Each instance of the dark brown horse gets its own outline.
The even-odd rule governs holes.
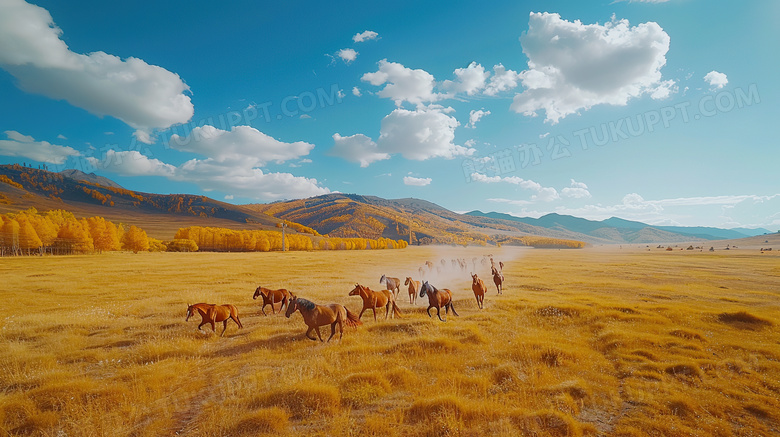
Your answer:
[[[337,324],[340,330],[340,335],[339,339],[343,338],[344,324],[351,327],[356,327],[362,324],[357,315],[351,312],[343,306],[335,303],[327,305],[318,305],[308,300],[291,295],[285,315],[288,319],[295,311],[300,311],[308,328],[305,335],[311,340],[317,340],[310,335],[312,331],[316,332],[318,338],[323,342],[319,329],[320,326],[331,325],[331,334],[327,341],[329,341],[335,334]]]
[[[384,274],[380,279],[380,284],[385,284],[387,290],[391,291],[396,297],[400,290],[400,279],[397,278],[387,277]]]
[[[498,294],[502,294],[503,288],[504,277],[502,273],[494,267],[493,268],[492,266],[491,271],[493,278],[494,284],[496,285]]]
[[[274,305],[277,303],[281,303],[280,308],[280,313],[284,307],[289,304],[290,294],[288,290],[284,289],[271,290],[258,285],[252,299],[257,299],[260,295],[263,300],[263,304],[261,308],[262,313],[267,316],[267,315],[264,309],[266,305],[271,305],[273,314],[276,314]]]
[[[448,289],[439,290],[427,282],[425,280],[420,289],[420,297],[428,296],[429,302],[429,306],[427,309],[427,313],[431,318],[430,309],[435,307],[437,310],[437,316],[442,321],[446,321],[441,318],[440,310],[443,306],[445,309],[445,315],[447,315],[450,309],[456,317],[458,315],[453,306],[452,299],[452,292]]]
[[[484,300],[484,296],[487,290],[483,280],[479,278],[477,274],[471,274],[472,278],[472,288],[479,308],[483,310]]]
[[[237,324],[239,328],[244,328],[238,316],[238,312],[235,306],[230,304],[220,305],[201,303],[192,305],[188,305],[187,314],[185,321],[188,321],[190,317],[194,316],[196,312],[203,318],[198,327],[198,331],[206,323],[210,324],[215,334],[215,322],[223,322],[223,330],[220,336],[224,336],[228,320],[232,319]]]
[[[410,277],[406,277],[404,285],[408,285],[408,291],[410,300],[410,304],[415,305],[417,296],[417,291],[419,290],[421,285],[420,281],[415,281]]]
[[[349,296],[360,296],[363,302],[363,307],[358,316],[358,320],[362,318],[362,314],[369,308],[373,311],[375,322],[376,320],[376,308],[386,307],[386,314],[385,318],[387,319],[392,309],[393,317],[397,316],[401,316],[400,310],[396,304],[394,296],[389,290],[374,291],[367,287],[356,284],[355,288],[349,293]]]

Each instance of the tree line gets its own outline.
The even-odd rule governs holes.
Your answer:
[[[58,254],[71,254],[123,250],[131,250],[135,252],[149,249],[149,239],[145,231],[135,226],[116,225],[102,217],[77,218],[70,212],[62,210],[52,210],[40,215],[34,207],[24,211],[0,215],[0,256]]]

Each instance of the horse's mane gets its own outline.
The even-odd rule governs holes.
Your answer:
[[[302,308],[306,310],[314,310],[316,306],[314,303],[306,299],[302,298],[297,298],[298,305]]]

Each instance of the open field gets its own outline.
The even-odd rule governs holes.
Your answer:
[[[216,436],[229,435],[648,435],[777,435],[780,428],[780,254],[741,250],[709,252],[605,248],[563,250],[412,247],[403,250],[269,253],[113,253],[90,256],[4,258],[0,262],[4,303],[0,323],[0,435]],[[370,312],[363,315],[364,325],[325,345],[303,338],[306,328],[300,314],[262,316],[258,302],[250,299],[257,285],[286,289],[319,303],[340,302],[356,313],[362,306],[359,298],[346,296],[356,282],[380,290],[379,276],[414,277],[425,260],[480,257],[489,251],[505,264],[505,294],[498,297],[485,267],[478,263],[478,272],[488,286],[484,310],[477,309],[467,272],[446,274],[431,283],[452,289],[458,314],[444,323],[425,315],[426,298],[411,306],[403,287],[398,299],[404,318],[374,322]],[[224,338],[196,331],[198,321],[184,321],[187,302],[234,303],[246,328],[230,323]]]

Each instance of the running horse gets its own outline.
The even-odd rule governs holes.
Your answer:
[[[430,309],[435,307],[437,310],[437,316],[442,321],[446,321],[440,317],[440,310],[443,306],[445,309],[445,315],[447,315],[450,309],[456,317],[458,315],[453,306],[452,297],[452,292],[448,289],[442,289],[440,290],[425,281],[420,288],[420,296],[421,298],[427,295],[429,300],[429,306],[426,312],[431,318]]]
[[[220,305],[202,303],[198,303],[193,305],[188,304],[187,315],[185,321],[194,316],[196,312],[203,318],[198,327],[199,331],[204,324],[210,323],[213,333],[215,333],[215,323],[219,322],[223,322],[223,330],[220,337],[224,335],[228,321],[231,319],[237,324],[239,328],[244,328],[238,316],[238,312],[235,306],[230,304]]]
[[[479,308],[483,310],[484,300],[484,296],[487,290],[483,280],[479,278],[477,274],[471,274],[472,280],[472,288]]]
[[[284,307],[289,304],[290,294],[288,290],[284,289],[271,290],[258,285],[252,299],[256,299],[261,296],[263,300],[263,304],[261,308],[262,313],[267,316],[264,307],[270,304],[272,308],[272,313],[276,315],[275,307],[274,305],[281,302],[280,313]]]
[[[396,297],[400,290],[400,279],[397,278],[387,277],[383,274],[379,281],[381,285],[383,282],[388,290],[393,293]]]
[[[415,281],[410,277],[406,277],[404,285],[408,285],[408,291],[410,300],[410,304],[414,305],[416,302],[417,291],[419,290],[420,286],[420,281]]]
[[[300,311],[308,328],[305,335],[308,339],[316,341],[317,339],[310,336],[311,332],[315,331],[320,341],[324,341],[321,336],[319,326],[331,325],[331,334],[327,341],[329,342],[336,332],[336,325],[338,325],[340,330],[340,335],[339,339],[343,338],[344,324],[351,327],[356,327],[363,324],[358,317],[343,306],[335,303],[326,305],[318,305],[310,301],[291,294],[285,315],[288,319],[295,311]]]
[[[491,271],[493,278],[494,284],[496,285],[498,294],[502,294],[503,288],[504,277],[502,273],[494,267],[493,268],[492,266]]]
[[[395,316],[402,317],[399,309],[395,302],[394,294],[388,290],[374,291],[367,287],[356,284],[355,288],[349,293],[349,296],[360,296],[363,302],[363,307],[358,316],[358,320],[362,318],[362,314],[368,309],[372,310],[374,315],[374,319],[376,322],[376,308],[386,307],[386,314],[385,319],[387,319],[390,314],[391,309],[394,318]]]

